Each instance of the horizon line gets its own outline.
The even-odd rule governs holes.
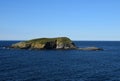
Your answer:
[[[120,41],[120,40],[71,40],[74,41]],[[12,39],[6,40],[2,39],[4,40],[0,40],[1,41],[27,41],[25,40],[21,40],[15,39],[17,40]]]

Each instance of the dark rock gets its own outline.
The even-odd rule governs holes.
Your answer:
[[[44,45],[44,49],[56,49],[56,42],[52,41],[50,42],[46,42],[45,47]]]

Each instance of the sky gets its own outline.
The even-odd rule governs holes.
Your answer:
[[[0,40],[27,40],[35,38],[50,37],[48,38],[59,37],[68,37],[72,39],[73,40],[113,40],[120,41],[120,0],[0,0]]]

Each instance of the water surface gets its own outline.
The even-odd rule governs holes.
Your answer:
[[[17,42],[19,41],[0,41],[0,81],[120,81],[120,42],[114,41],[75,41],[75,44],[80,47],[93,46],[94,46],[106,49],[103,51],[89,51],[69,50],[29,50],[9,49],[2,48],[5,47],[9,46],[12,44]]]

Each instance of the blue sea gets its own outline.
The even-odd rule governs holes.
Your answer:
[[[4,47],[9,47],[10,45],[20,41],[0,41],[0,81],[120,81],[120,42],[118,41],[74,41],[75,45],[79,47],[87,47],[92,46],[99,47],[104,49],[104,51],[90,51],[70,50],[28,50],[12,49],[6,48]]]

